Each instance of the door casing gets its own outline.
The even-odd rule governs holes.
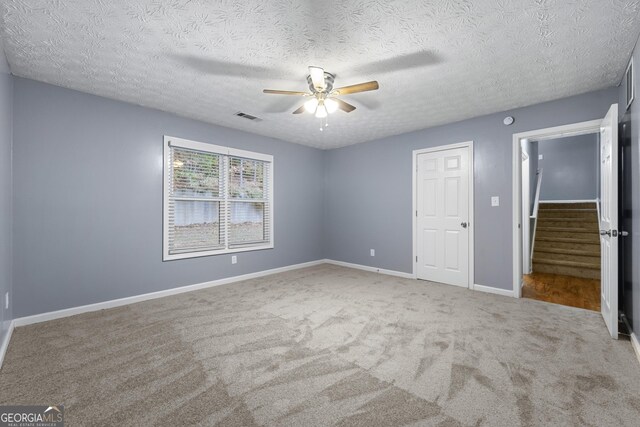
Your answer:
[[[462,148],[469,148],[469,221],[468,225],[469,235],[468,280],[468,289],[474,289],[474,242],[475,228],[474,205],[474,158],[473,141],[466,141],[468,142],[457,143],[415,150],[413,151],[412,160],[412,232],[413,248],[412,269],[413,278],[417,279],[417,265],[416,261],[417,253],[417,238],[416,234],[417,230],[417,170],[418,164],[417,159],[419,154]]]

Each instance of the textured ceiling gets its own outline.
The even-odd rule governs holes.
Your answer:
[[[612,86],[619,82],[640,29],[639,0],[454,0],[426,1],[356,0],[331,1],[285,0],[139,0],[3,0],[2,7],[4,45],[13,74],[171,112],[204,121],[321,148],[333,148]],[[343,97],[358,108],[349,114],[339,111],[331,115],[326,132],[319,132],[320,121],[312,116],[289,114],[302,103],[299,98],[261,94],[263,88],[306,90],[307,65],[318,65],[336,74],[336,87],[377,79],[381,90]],[[239,110],[264,119],[255,123],[233,116]]]

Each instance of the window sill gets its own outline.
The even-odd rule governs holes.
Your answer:
[[[164,254],[163,258],[163,262],[168,261],[205,257],[211,256],[231,254],[235,253],[257,251],[262,250],[273,249],[275,246],[271,243],[266,244],[247,247],[241,247],[230,249],[213,250],[207,251],[192,252],[177,254]]]

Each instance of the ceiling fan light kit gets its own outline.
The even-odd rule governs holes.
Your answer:
[[[324,105],[328,113],[331,114],[337,110],[339,106],[338,102],[335,100],[331,98],[326,98],[324,101]]]
[[[319,103],[318,99],[314,97],[304,103],[304,108],[308,113],[315,114],[317,108]]]
[[[319,101],[318,106],[317,110],[316,108],[315,117],[318,118],[326,118],[328,114],[327,110],[323,102],[321,101]]]
[[[334,89],[335,75],[325,71],[321,67],[309,66],[309,73],[307,77],[310,92],[289,91],[279,90],[264,89],[263,92],[269,94],[291,95],[298,96],[312,97],[300,107],[293,111],[293,114],[300,114],[306,111],[311,114],[314,114],[316,118],[325,119],[325,127],[328,126],[326,119],[328,115],[333,113],[339,109],[348,113],[354,111],[356,107],[342,100],[337,98],[338,96],[357,93],[366,91],[377,90],[379,86],[377,81],[373,81],[347,86],[340,88]],[[323,130],[322,126],[319,130]]]

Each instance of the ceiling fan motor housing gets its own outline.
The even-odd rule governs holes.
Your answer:
[[[331,73],[325,71],[324,73],[325,87],[323,91],[322,92],[326,93],[330,93],[333,89],[335,75]],[[319,92],[314,86],[312,80],[311,75],[307,75],[307,81],[309,85],[309,87],[312,93],[316,93]]]

